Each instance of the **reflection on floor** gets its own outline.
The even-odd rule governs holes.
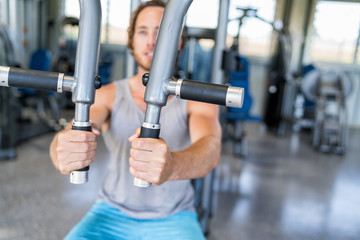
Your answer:
[[[231,143],[224,143],[221,163],[217,169],[215,184],[215,212],[210,224],[209,240],[327,240],[360,240],[360,148],[360,130],[351,131],[348,151],[345,156],[325,154],[314,151],[311,146],[310,135],[305,133],[290,133],[287,137],[279,138],[266,132],[263,126],[256,124],[247,124],[246,128],[249,142],[249,158],[241,159],[233,156]],[[79,186],[69,184],[67,176],[63,176],[54,169],[48,156],[48,146],[54,134],[47,134],[18,146],[16,160],[0,161],[0,240],[62,239],[73,225],[78,222],[94,201],[105,170],[103,157],[107,154],[101,140],[99,146],[96,161],[91,167],[89,184]]]

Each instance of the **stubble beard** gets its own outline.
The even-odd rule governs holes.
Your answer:
[[[139,54],[134,53],[134,58],[139,67],[140,67],[147,72],[151,71],[150,70],[151,64],[151,60],[150,63],[145,60],[143,61],[141,57],[139,56],[137,55]]]

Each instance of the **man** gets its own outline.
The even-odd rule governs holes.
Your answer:
[[[63,174],[68,174],[72,171],[90,165],[95,158],[96,138],[100,133],[97,126],[101,127],[105,143],[110,153],[109,171],[99,194],[99,199],[79,224],[74,227],[66,239],[204,239],[194,208],[194,193],[189,179],[203,177],[218,165],[220,157],[221,139],[221,130],[218,118],[218,107],[210,104],[181,100],[174,97],[169,97],[167,104],[163,109],[160,120],[161,126],[160,139],[147,139],[139,138],[139,128],[143,120],[146,107],[144,100],[145,88],[142,84],[142,74],[149,72],[155,45],[157,33],[165,5],[160,1],[151,1],[141,4],[133,13],[128,31],[129,37],[129,47],[138,65],[138,73],[129,79],[119,80],[105,86],[97,91],[95,101],[91,108],[90,117],[93,124],[93,132],[71,130],[69,127],[56,135],[50,147],[50,154],[54,165]],[[133,177],[149,182],[154,185],[146,189],[133,186]]]

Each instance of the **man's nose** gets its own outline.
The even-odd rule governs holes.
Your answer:
[[[147,38],[148,42],[148,45],[151,47],[155,47],[156,42],[157,34],[155,31],[154,33],[152,33],[148,35],[148,40]]]

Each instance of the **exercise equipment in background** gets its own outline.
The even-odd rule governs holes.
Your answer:
[[[244,103],[242,108],[236,108],[228,107],[222,115],[224,123],[224,133],[225,139],[229,138],[233,145],[233,154],[244,158],[248,158],[248,145],[246,133],[244,126],[245,121],[262,121],[261,117],[252,115],[251,110],[253,99],[250,93],[250,80],[249,82],[250,67],[249,60],[240,54],[241,51],[239,43],[240,35],[240,31],[244,18],[256,16],[256,9],[246,8],[237,8],[242,11],[242,16],[233,20],[239,21],[238,33],[233,39],[232,47],[223,51],[222,64],[222,68],[225,73],[225,82],[233,86],[244,88]]]
[[[0,111],[0,159],[12,159],[16,157],[17,129],[16,123],[16,119],[18,114],[18,106],[15,100],[15,89],[9,88],[0,88],[0,104],[1,102]],[[16,57],[15,50],[16,52],[15,46],[8,28],[2,24],[0,24],[0,65],[5,65],[15,67],[19,67],[19,62]]]
[[[348,132],[349,130],[347,117],[346,98],[350,95],[352,88],[352,81],[345,72],[337,70],[321,70],[314,68],[304,75],[301,84],[301,91],[305,97],[304,106],[310,106],[314,105],[314,111],[312,128],[312,143],[315,148],[323,152],[330,152],[338,154],[345,154],[348,141]]]

